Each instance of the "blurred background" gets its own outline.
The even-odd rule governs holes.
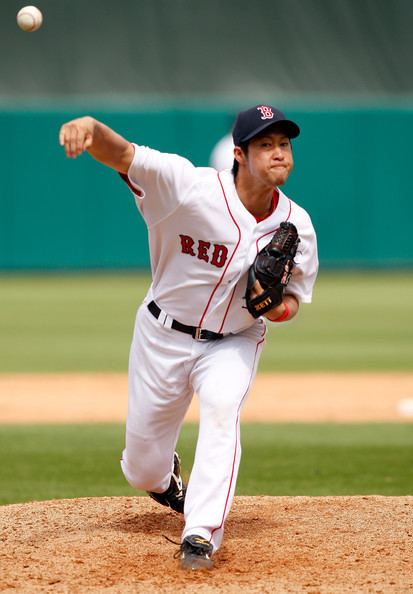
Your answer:
[[[59,127],[69,119],[88,114],[100,119],[132,141],[187,156],[195,165],[208,166],[215,145],[229,133],[236,112],[255,104],[273,104],[299,123],[302,133],[293,145],[295,169],[284,191],[309,211],[319,237],[320,273],[312,304],[295,324],[283,329],[272,326],[259,370],[283,372],[403,372],[411,383],[398,395],[411,403],[406,421],[413,419],[413,245],[412,236],[413,202],[412,162],[413,112],[413,3],[409,0],[208,0],[88,0],[38,0],[45,20],[39,32],[23,33],[16,25],[16,14],[23,2],[0,0],[0,374],[28,372],[125,372],[135,312],[150,282],[146,229],[129,191],[117,175],[85,155],[74,162],[66,159],[58,142]],[[79,446],[75,465],[73,452],[65,450],[80,431],[51,428],[49,442],[44,431],[0,426],[1,477],[6,485],[3,501],[92,493],[124,493],[126,488],[117,467],[124,426],[115,427],[118,443],[112,451],[110,477],[104,474],[105,452],[113,437],[104,430],[89,429],[101,440],[88,461],[83,453],[91,448],[91,435]],[[337,464],[337,429],[314,427],[295,454],[300,468],[294,476],[286,463],[287,483],[258,483],[258,493],[411,493],[413,479],[404,470],[412,464],[413,438],[410,424],[402,429],[345,429],[341,453],[346,461],[351,442],[379,482],[349,483],[349,477],[366,477],[366,467]],[[286,459],[285,448],[296,447],[304,433],[287,427],[284,447],[270,426],[267,441],[259,446],[260,427],[250,441],[261,453],[246,448],[246,479],[260,459],[271,453],[269,478],[282,472],[271,465]],[[44,481],[49,488],[30,494],[34,479],[39,481],[58,442],[67,455],[64,476],[55,477],[56,469],[63,468],[61,455]],[[76,465],[73,490],[59,489]],[[309,465],[303,455],[315,442],[320,448]],[[320,451],[330,457],[330,469],[320,472]],[[330,471],[340,473],[347,468],[334,492]],[[364,396],[374,407],[375,389]],[[3,393],[3,404],[12,401],[12,393]],[[241,491],[251,493],[242,479]],[[39,449],[30,457],[34,441]],[[319,487],[320,473],[326,481]]]
[[[116,4],[108,0],[43,0],[38,4],[44,15],[44,26],[36,33],[24,33],[16,26],[15,15],[22,2],[2,0],[0,8],[0,50],[2,57],[0,85],[0,269],[4,271],[100,268],[148,268],[148,255],[145,230],[127,190],[115,175],[86,156],[75,163],[66,159],[57,143],[59,128],[67,119],[87,114],[98,117],[133,141],[186,156],[197,165],[208,165],[213,147],[229,131],[236,112],[257,103],[269,103],[279,107],[300,124],[303,134],[294,142],[295,168],[285,192],[310,211],[319,236],[321,268],[410,267],[413,262],[411,231],[413,212],[411,167],[413,126],[413,39],[411,33],[413,6],[411,0],[288,0],[225,0],[122,0]]]
[[[39,5],[45,18],[41,30],[26,34],[17,27],[15,16],[22,3],[15,0],[2,0],[0,7],[0,52],[3,57],[0,89],[0,286],[4,305],[0,310],[0,371],[89,369],[124,370],[135,308],[150,282],[147,234],[131,194],[117,174],[85,155],[75,161],[67,159],[57,141],[61,124],[72,118],[91,113],[128,138],[161,150],[182,154],[201,167],[210,164],[216,144],[228,135],[236,112],[259,102],[278,106],[301,125],[302,134],[294,143],[295,169],[284,191],[310,212],[319,238],[320,274],[311,311],[302,324],[284,333],[282,353],[267,349],[261,364],[267,370],[413,369],[413,240],[413,178],[411,174],[413,123],[413,3],[409,0],[255,0],[209,0],[123,0],[115,4],[107,0],[43,0]]]

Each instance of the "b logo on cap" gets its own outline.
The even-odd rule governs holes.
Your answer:
[[[261,119],[263,120],[268,119],[272,119],[274,116],[271,107],[266,106],[262,105],[262,106],[257,107],[257,110],[261,111]]]

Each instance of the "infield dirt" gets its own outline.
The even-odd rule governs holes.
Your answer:
[[[88,498],[7,505],[0,508],[0,592],[10,594],[54,593],[59,594],[205,593],[344,594],[411,594],[413,590],[413,497],[236,497],[228,521],[223,545],[216,555],[214,570],[191,573],[181,570],[176,555],[178,548],[163,536],[179,542],[183,517],[157,505],[147,497]],[[243,420],[314,421],[363,421],[410,420],[400,414],[399,401],[413,398],[413,374],[286,374],[258,376],[244,411]],[[3,422],[45,422],[124,421],[126,413],[126,375],[83,374],[79,375],[0,375],[0,417]],[[195,403],[186,419],[196,420],[197,412]]]
[[[413,421],[413,373],[301,373],[297,374],[258,374],[242,414],[242,421],[306,421]],[[125,422],[127,408],[127,374],[84,373],[80,374],[0,374],[0,423],[79,422]],[[195,397],[185,420],[197,420],[197,400]],[[400,406],[400,401],[411,402],[410,416],[408,407],[403,410]]]

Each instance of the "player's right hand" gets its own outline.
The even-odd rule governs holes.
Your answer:
[[[92,146],[95,127],[95,120],[89,116],[82,117],[72,120],[66,123],[61,127],[59,135],[59,142],[61,146],[63,146],[67,157],[71,158],[75,158]]]

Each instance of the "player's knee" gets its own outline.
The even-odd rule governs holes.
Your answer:
[[[205,389],[202,395],[200,395],[200,402],[201,414],[204,414],[215,425],[221,426],[229,424],[234,424],[234,420],[239,412],[243,395],[239,390],[232,389],[231,387],[222,387],[221,385],[220,389]]]
[[[145,480],[144,476],[135,465],[130,464],[125,458],[122,458],[121,465],[122,471],[126,479],[131,486],[137,489],[145,489],[144,484]]]
[[[246,391],[245,385],[238,385],[237,383],[228,381],[222,381],[220,382],[209,382],[205,384],[200,392],[200,398],[201,404],[204,404],[209,407],[217,409],[236,410],[238,409],[241,402]]]
[[[136,489],[148,491],[157,490],[163,491],[162,486],[165,481],[165,476],[160,477],[155,465],[151,464],[146,464],[143,460],[135,461],[130,461],[124,453],[121,463],[121,467],[124,475],[129,484]]]

